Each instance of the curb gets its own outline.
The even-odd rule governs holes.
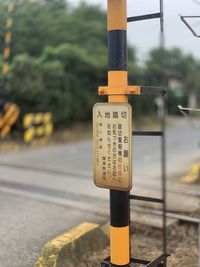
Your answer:
[[[34,266],[35,267],[75,267],[79,266],[81,259],[89,253],[95,252],[104,249],[108,244],[108,237],[102,229],[98,224],[88,223],[86,222],[79,225],[68,232],[66,232],[45,244],[37,261]]]

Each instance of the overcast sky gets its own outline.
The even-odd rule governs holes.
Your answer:
[[[200,38],[195,38],[192,34],[181,21],[178,14],[185,15],[200,15],[200,0],[164,0],[165,12],[165,22],[166,44],[167,47],[179,47],[184,50],[185,53],[191,53],[200,59]],[[138,48],[138,54],[141,59],[145,57],[149,49],[158,45],[159,41],[159,20],[153,20],[140,22],[128,23],[128,41],[132,44]],[[154,12],[158,12],[159,8],[159,0],[127,0],[128,6],[128,16],[132,16],[140,14],[144,14]],[[107,0],[84,0],[87,2],[93,4],[99,4],[106,10]],[[197,25],[200,33],[200,19],[193,22]],[[78,3],[80,0],[73,0],[73,3]],[[198,1],[199,5],[194,3]]]

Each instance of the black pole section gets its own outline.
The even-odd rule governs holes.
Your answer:
[[[123,227],[129,225],[130,220],[128,219],[130,218],[129,213],[130,215],[129,209],[130,203],[129,196],[129,192],[120,191],[114,190],[110,190],[110,221],[112,226],[117,227]]]

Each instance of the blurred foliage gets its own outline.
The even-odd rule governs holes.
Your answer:
[[[97,100],[97,95],[96,90],[99,83],[103,81],[103,77],[106,76],[106,71],[105,64],[98,64],[97,60],[84,49],[78,46],[68,44],[64,44],[55,48],[49,47],[46,48],[41,56],[36,58],[26,54],[22,54],[15,56],[13,61],[12,70],[7,78],[6,87],[10,96],[21,108],[23,114],[31,111],[51,111],[54,115],[55,123],[61,123],[89,119],[91,115],[91,111],[94,101]]]
[[[97,90],[98,86],[107,84],[107,44],[106,13],[99,7],[94,5],[90,6],[83,2],[76,7],[72,7],[69,2],[62,0],[29,0],[15,0],[14,23],[12,30],[12,45],[11,70],[7,76],[2,79],[2,73],[0,76],[2,85],[4,81],[2,89],[7,91],[9,98],[20,106],[22,113],[44,111],[52,111],[55,123],[65,125],[71,122],[78,121],[85,121],[91,119],[91,112],[93,104],[97,101],[103,101],[97,95]],[[191,56],[183,54],[181,50],[177,49],[165,50],[166,77],[176,76],[182,81],[184,92],[195,91],[199,91],[200,79],[199,71],[200,63]],[[130,84],[154,85],[163,85],[161,66],[160,65],[161,53],[160,49],[153,49],[150,53],[143,67],[138,64],[136,51],[134,47],[129,47],[128,51],[129,59],[129,78]],[[134,103],[134,113],[136,116],[147,115],[155,113],[155,105],[152,97],[131,97],[131,102]],[[7,0],[0,0],[0,21],[1,25],[5,25],[7,13],[6,8]],[[0,53],[3,53],[5,29],[0,32]],[[0,65],[2,65],[2,57],[0,57]]]
[[[147,84],[156,85],[166,83],[168,91],[167,96],[167,102],[168,112],[172,114],[180,114],[177,107],[179,105],[187,105],[187,96],[191,93],[195,92],[197,96],[200,91],[200,75],[198,75],[200,68],[200,62],[190,55],[185,55],[179,48],[173,48],[168,50],[162,51],[159,49],[154,49],[150,51],[148,58],[145,65],[146,80]],[[177,81],[181,84],[181,88],[170,88],[170,81],[172,79]],[[165,57],[164,58],[164,70],[162,70],[161,65],[161,56]]]
[[[94,101],[97,101],[97,88],[99,84],[106,83],[107,53],[106,18],[105,13],[99,8],[81,3],[77,8],[72,8],[63,0],[47,0],[40,3],[32,2],[25,0],[16,0],[15,5],[12,49],[12,65],[11,72],[7,75],[5,86],[10,98],[21,107],[22,114],[27,112],[50,111],[53,113],[54,121],[61,124],[81,120],[88,120],[91,116],[91,111]],[[5,24],[6,17],[5,2],[1,0],[0,15],[1,24]],[[0,33],[1,47],[3,47],[4,33]]]
[[[200,75],[198,78],[197,72],[199,72],[200,62],[194,59],[194,57],[190,55],[185,55],[180,49],[176,48],[171,48],[173,49],[165,50],[163,56],[164,56],[165,74],[166,78],[171,78],[169,77],[174,76],[181,80],[183,84],[183,88],[185,91],[194,90],[200,90],[199,86],[200,84]],[[162,84],[162,80],[161,59],[161,53],[160,49],[154,49],[150,51],[147,61],[145,65],[145,72],[147,75],[147,82],[153,85],[157,85],[158,81]]]

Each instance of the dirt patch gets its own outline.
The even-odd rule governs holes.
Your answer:
[[[168,259],[168,267],[174,267],[174,266],[178,267],[189,266],[198,262],[198,227],[193,225],[183,224],[179,224],[169,229],[167,234],[168,248],[168,252],[172,255]],[[160,254],[162,250],[162,232],[159,230],[155,230],[155,229],[138,226],[137,225],[133,231],[132,240],[132,250],[135,257],[141,258],[145,258],[151,260]]]
[[[198,226],[180,223],[174,226],[169,230],[167,235],[168,241],[168,250],[171,255],[168,259],[167,267],[197,267],[198,257]],[[132,250],[132,256],[149,260],[152,260],[156,257],[161,254],[162,248],[162,234],[161,230],[141,226],[141,225],[136,224],[131,226],[132,234],[131,242]],[[86,258],[80,263],[80,267],[93,267],[100,266],[100,262],[109,255],[109,248],[107,248],[99,253],[95,253]],[[145,266],[143,265],[130,265],[133,266]]]

